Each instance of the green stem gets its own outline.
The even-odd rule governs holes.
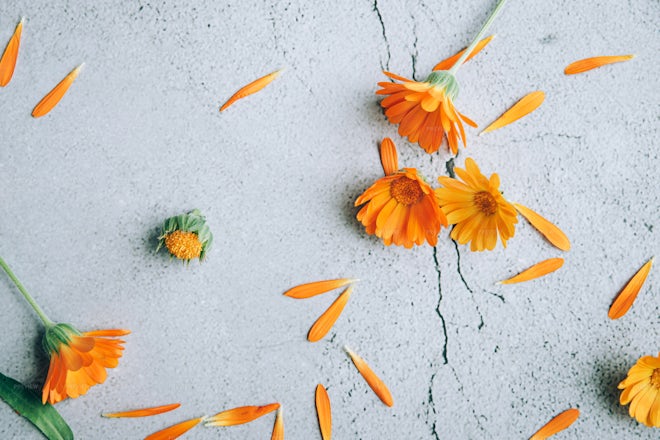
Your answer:
[[[468,47],[461,56],[451,68],[448,72],[454,75],[469,56],[488,29],[497,16],[507,0],[499,0],[499,1],[495,8],[486,21],[476,36]]]
[[[56,324],[47,317],[47,316],[34,300],[11,270],[4,260],[0,256],[0,265],[14,283],[18,289],[22,294],[27,302],[31,305],[34,310],[38,315],[43,322],[46,327],[50,327]]]

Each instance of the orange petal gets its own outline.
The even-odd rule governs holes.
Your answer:
[[[31,115],[36,118],[43,116],[49,113],[59,102],[77,77],[83,64],[81,64],[73,70],[59,83],[36,105]]]
[[[122,329],[107,329],[105,330],[98,330],[86,332],[83,333],[84,336],[93,337],[109,337],[124,336],[130,334],[130,330]]]
[[[531,209],[519,204],[513,204],[517,211],[529,221],[531,225],[544,235],[548,241],[561,250],[568,251],[570,248],[570,242],[567,236],[555,225]]]
[[[529,440],[543,440],[567,428],[576,421],[580,414],[579,409],[569,409],[556,416],[534,434]]]
[[[3,87],[9,84],[12,78],[17,60],[19,50],[24,18],[22,18],[16,27],[14,33],[10,39],[0,60],[0,86]]]
[[[343,310],[352,292],[352,286],[349,286],[330,306],[316,321],[310,329],[308,333],[308,341],[312,342],[316,342],[322,339],[332,327]]]
[[[512,284],[527,281],[541,277],[557,270],[563,265],[564,261],[562,258],[551,258],[538,263],[525,270],[513,277],[498,283],[499,284]]]
[[[180,407],[181,403],[174,403],[176,404],[171,404],[128,411],[102,414],[102,416],[107,418],[146,417],[155,415],[160,414],[171,411]]]
[[[566,67],[564,73],[568,75],[580,73],[587,71],[609,64],[627,61],[633,58],[636,55],[621,55],[619,56],[601,56],[583,59],[573,62]]]
[[[398,158],[396,148],[393,142],[390,138],[384,138],[381,144],[380,149],[380,153],[381,161],[385,175],[389,175],[393,174],[399,170],[398,162]]]
[[[608,315],[612,319],[617,319],[625,315],[632,305],[645,281],[649,273],[654,260],[652,257],[648,262],[646,262],[630,280],[626,286],[621,291],[611,306]]]
[[[284,425],[282,413],[282,409],[280,407],[277,411],[276,417],[272,433],[271,440],[284,440]]]
[[[503,127],[523,117],[532,112],[540,106],[544,100],[545,96],[543,91],[536,91],[528,94],[521,99],[495,121],[482,131],[480,135]]]
[[[285,292],[284,295],[290,297],[298,299],[303,299],[312,297],[358,281],[357,279],[342,278],[344,279],[338,279],[314,282],[300,285],[293,288]]]
[[[467,48],[466,48],[452,56],[438,63],[433,69],[434,71],[441,70],[449,70],[463,54]],[[472,58],[476,55],[487,45],[488,45],[495,35],[492,35],[481,40],[475,47],[468,57],[466,58],[465,62],[469,61]]]
[[[332,431],[332,418],[330,400],[324,385],[318,384],[316,388],[315,399],[319,426],[323,440],[330,440]]]
[[[177,438],[185,433],[197,425],[205,418],[201,417],[182,422],[157,432],[145,437],[145,440],[173,440]]]
[[[243,424],[250,422],[280,408],[280,403],[273,403],[263,406],[247,406],[239,407],[221,412],[207,419],[205,426],[231,426]]]
[[[233,95],[229,99],[225,104],[223,104],[219,111],[222,112],[231,105],[238,100],[248,96],[257,92],[264,88],[276,78],[279,76],[282,70],[277,70],[254,81],[248,84],[240,89]]]
[[[360,356],[353,352],[348,347],[344,347],[349,356],[361,375],[363,376],[367,383],[384,404],[390,407],[393,407],[393,399],[389,390],[382,380],[376,375],[368,365]]]

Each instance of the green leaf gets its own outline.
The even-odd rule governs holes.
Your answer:
[[[0,398],[8,404],[20,415],[26,418],[32,423],[50,440],[74,440],[73,434],[70,428],[61,416],[51,404],[42,404],[41,398],[35,393],[27,388],[19,382],[0,373]]]

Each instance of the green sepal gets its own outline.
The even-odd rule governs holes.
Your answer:
[[[453,74],[448,71],[441,70],[439,71],[435,71],[430,74],[427,79],[426,82],[430,83],[437,87],[443,88],[446,94],[452,101],[455,100],[458,95],[459,91],[459,86],[458,82]]]
[[[81,334],[78,330],[69,324],[63,323],[59,323],[47,328],[42,341],[43,349],[50,355],[52,353],[59,352],[59,348],[62,343],[68,345],[72,336],[80,336]]]
[[[191,232],[196,234],[202,245],[199,259],[200,261],[204,259],[213,242],[213,236],[207,224],[205,218],[197,208],[187,213],[175,216],[169,218],[164,221],[161,229],[161,233],[158,239],[159,241],[156,250],[157,253],[161,248],[165,246],[165,237],[172,232],[179,230],[185,232]]]
[[[39,396],[19,382],[0,373],[0,397],[20,415],[26,418],[34,425],[50,440],[73,440],[74,436],[69,426],[53,406],[47,403],[43,404]]]

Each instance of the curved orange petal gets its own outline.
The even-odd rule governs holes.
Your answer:
[[[341,279],[337,279],[313,282],[300,285],[290,289],[284,293],[284,295],[292,298],[301,299],[309,298],[344,286],[359,281],[356,279],[343,278]]]
[[[399,170],[398,162],[398,158],[396,148],[392,140],[388,137],[383,139],[381,143],[380,149],[380,153],[381,161],[385,175],[390,175],[394,173]]]
[[[222,112],[231,105],[238,100],[260,91],[262,89],[272,82],[273,80],[279,76],[282,70],[277,70],[254,81],[248,84],[240,89],[233,95],[229,99],[226,103],[222,105],[219,111]]]
[[[316,388],[315,397],[315,401],[317,412],[319,426],[323,440],[331,440],[332,424],[332,418],[330,400],[327,391],[323,385],[318,384]]]
[[[393,405],[393,399],[389,390],[382,380],[378,377],[364,360],[360,356],[353,352],[347,347],[343,347],[349,355],[352,361],[369,386],[385,405],[392,407]]]
[[[35,118],[41,117],[49,113],[59,102],[77,77],[83,65],[83,63],[70,72],[67,76],[50,91],[35,107],[31,115]]]
[[[535,91],[526,95],[481,132],[480,135],[503,127],[510,124],[536,110],[543,102],[545,98],[545,93],[542,91]]]
[[[145,437],[145,440],[174,440],[188,431],[199,424],[205,417],[201,417],[199,418],[191,419],[174,425]]]
[[[619,56],[600,56],[583,59],[573,62],[566,67],[564,73],[568,75],[580,73],[594,69],[605,65],[627,61],[635,57],[635,55],[621,55]]]
[[[14,33],[10,39],[0,60],[0,86],[5,87],[12,79],[19,51],[21,37],[24,20],[24,18],[22,18],[16,27]]]
[[[310,329],[308,335],[308,341],[312,342],[316,342],[322,339],[332,327],[340,315],[348,301],[352,292],[352,286],[349,286],[330,306],[316,321]]]
[[[449,70],[463,54],[467,48],[464,49],[452,56],[438,63],[432,70],[436,71],[439,70]],[[488,45],[495,35],[492,35],[479,41],[473,50],[470,54],[466,59],[465,62],[469,61],[471,59],[476,55],[487,45]]]
[[[543,440],[567,428],[576,421],[580,414],[580,410],[571,408],[565,411],[556,416],[534,434],[529,440]]]
[[[610,307],[608,314],[609,319],[617,319],[625,315],[631,307],[643,285],[649,273],[654,260],[652,257],[649,261],[644,264],[621,291]]]
[[[567,236],[555,225],[531,209],[519,204],[514,203],[513,205],[520,214],[527,219],[530,223],[535,228],[552,244],[561,250],[568,251],[570,248],[570,242]]]
[[[280,408],[280,403],[273,403],[262,406],[245,406],[235,408],[221,412],[207,419],[205,426],[231,426],[243,424],[250,422]]]
[[[144,408],[136,410],[125,411],[121,412],[107,413],[102,414],[103,417],[110,418],[127,418],[146,417],[160,414],[174,410],[180,407],[182,405],[179,403],[173,403],[175,404],[170,404],[159,406]]]
[[[551,258],[538,263],[521,272],[517,275],[504,281],[501,281],[497,284],[512,284],[527,281],[541,277],[557,270],[562,267],[564,260],[561,258]]]

